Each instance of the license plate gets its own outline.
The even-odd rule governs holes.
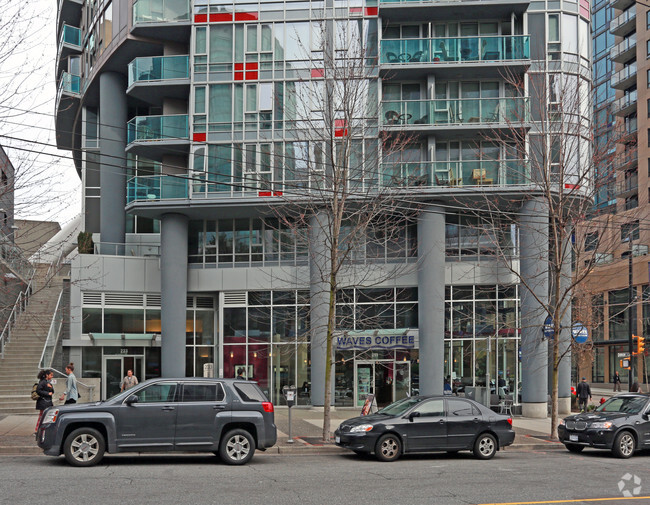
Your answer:
[[[570,441],[574,441],[577,442],[579,439],[578,435],[570,435],[569,438]]]
[[[336,436],[335,439],[335,441],[337,444],[340,443],[340,436]]]

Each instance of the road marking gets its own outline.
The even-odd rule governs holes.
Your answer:
[[[625,497],[605,498],[601,498],[562,500],[536,501],[512,502],[486,503],[477,505],[528,505],[551,504],[578,503],[603,502],[608,501],[636,500],[641,499],[650,499],[650,496],[637,496],[633,497]]]

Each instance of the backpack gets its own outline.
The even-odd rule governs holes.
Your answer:
[[[37,391],[38,385],[38,383],[34,383],[34,384],[31,391],[31,399],[35,401],[37,401],[40,397],[40,396]]]

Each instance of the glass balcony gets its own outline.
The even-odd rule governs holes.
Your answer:
[[[189,56],[185,55],[175,56],[141,57],[135,59],[129,63],[129,78],[128,85],[129,87],[137,82],[143,82],[189,78]]]
[[[530,183],[530,171],[528,163],[524,160],[479,160],[475,161],[446,161],[382,164],[381,171],[381,186],[386,187],[445,187],[521,185]]]
[[[638,174],[633,174],[633,175],[621,181],[617,181],[616,186],[616,197],[626,197],[632,195],[638,191]]]
[[[150,176],[141,176],[131,178],[127,183],[127,204],[136,201],[152,201],[174,199],[187,199],[189,196],[189,180],[185,177],[178,177],[166,175],[154,175]]]
[[[613,159],[612,164],[614,170],[625,170],[634,167],[638,165],[638,150],[639,149],[635,148],[629,151],[625,152],[618,155]]]
[[[636,61],[628,66],[617,72],[612,76],[611,81],[611,86],[615,88],[625,89],[626,88],[633,84],[636,79],[637,71],[637,66]]]
[[[73,94],[81,94],[81,76],[71,74],[67,72],[62,72],[61,78],[59,82],[59,91],[64,93]]]
[[[81,47],[81,31],[79,28],[64,24],[62,30],[60,40],[60,44],[65,44],[77,47],[80,51]]]
[[[458,99],[382,101],[381,120],[383,126],[400,125],[429,126],[456,125],[470,125],[500,123],[512,123],[521,124],[529,121],[528,97],[510,97],[508,98],[488,98],[476,99],[472,98]]]
[[[610,23],[610,32],[614,35],[623,36],[635,30],[636,26],[635,22],[636,20],[636,9],[632,9],[623,12],[618,16],[613,19]]]
[[[387,64],[447,63],[452,62],[493,61],[502,61],[530,59],[530,35],[519,35],[517,36],[496,36],[420,39],[386,39],[381,41],[380,58],[380,63]]]
[[[611,107],[612,113],[616,115],[627,116],[636,109],[637,105],[637,90],[635,90],[630,93],[618,99],[613,102]]]
[[[636,35],[633,35],[614,46],[610,50],[610,57],[613,61],[622,63],[632,58],[636,53]]]
[[[133,23],[160,23],[186,21],[190,21],[190,4],[189,0],[135,0],[133,4]]]
[[[127,133],[127,143],[137,142],[158,141],[181,139],[189,139],[188,115],[168,115],[166,116],[139,116],[135,117],[128,122]]]

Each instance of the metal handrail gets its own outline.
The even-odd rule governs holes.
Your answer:
[[[54,351],[52,351],[51,355],[46,358],[46,352],[49,347],[56,348],[63,323],[63,318],[60,313],[61,307],[61,302],[63,294],[63,290],[61,290],[57,302],[42,353],[39,362],[39,366],[41,369],[50,368],[54,355]],[[55,331],[55,326],[58,322],[58,327]],[[49,343],[53,340],[53,344]]]
[[[11,335],[11,328],[16,322],[18,315],[25,311],[32,293],[32,287],[33,277],[28,284],[24,291],[19,292],[17,299],[8,318],[0,337],[0,358],[4,358],[4,349],[5,341],[10,343]]]
[[[77,379],[77,384],[82,386],[86,388],[88,391],[89,396],[88,397],[89,401],[92,401],[93,396],[96,385],[92,385],[86,384],[82,382]],[[50,367],[48,369],[59,374],[64,377],[68,376],[64,373],[54,368]]]
[[[45,284],[55,275],[56,271],[60,266],[65,255],[65,251],[63,249],[54,261],[51,262],[45,276]]]

